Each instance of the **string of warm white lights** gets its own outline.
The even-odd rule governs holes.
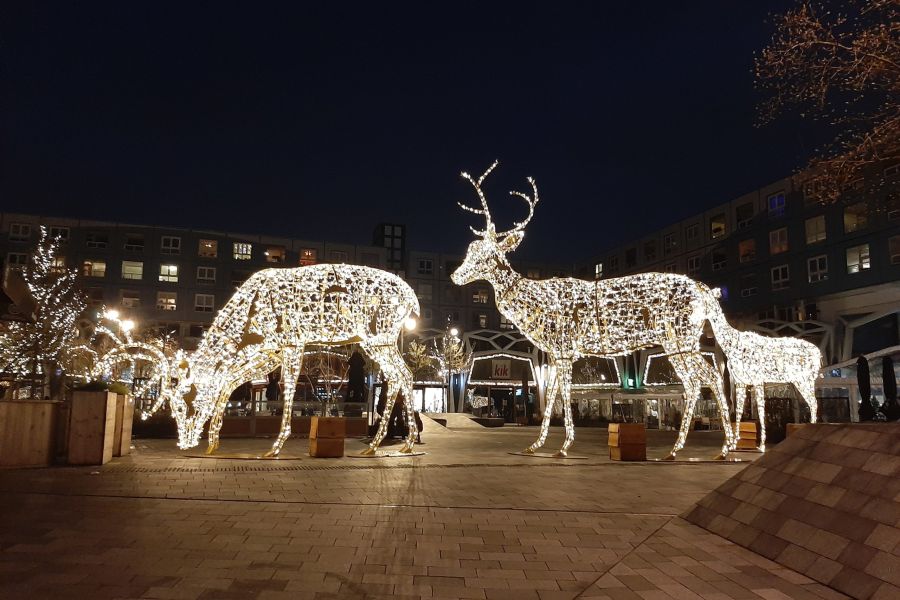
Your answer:
[[[822,353],[814,344],[802,339],[786,337],[778,338],[766,337],[754,332],[737,330],[728,323],[715,298],[710,298],[708,314],[716,335],[716,339],[727,359],[727,366],[736,392],[736,430],[739,428],[746,396],[747,386],[751,388],[757,407],[760,424],[760,450],[764,451],[766,438],[765,411],[765,384],[792,384],[809,406],[812,424],[817,421],[817,401],[815,395],[815,381],[819,374],[822,362]]]
[[[483,216],[487,223],[483,230],[470,229],[479,237],[469,245],[464,262],[450,277],[458,286],[485,279],[494,287],[499,311],[516,326],[535,346],[548,354],[550,361],[545,411],[538,439],[524,451],[532,454],[545,443],[558,391],[562,401],[566,435],[558,455],[565,456],[574,439],[571,405],[572,373],[573,362],[584,356],[609,356],[625,355],[642,348],[662,346],[666,353],[678,357],[672,364],[685,387],[686,401],[692,406],[699,395],[701,382],[710,385],[719,405],[726,437],[722,452],[727,453],[733,437],[720,376],[701,356],[699,342],[706,317],[706,296],[711,294],[709,289],[685,276],[666,273],[650,273],[606,280],[588,281],[571,278],[540,280],[527,279],[513,269],[506,256],[520,245],[539,198],[535,180],[528,178],[533,194],[511,192],[526,202],[529,214],[509,231],[497,232],[481,184],[498,163],[494,162],[477,180],[465,172],[461,175],[472,184],[482,208],[459,205],[466,211]],[[689,424],[686,413],[672,456],[683,447]]]
[[[284,402],[281,429],[268,455],[277,455],[290,435],[293,398],[306,346],[356,344],[379,364],[388,381],[388,399],[385,411],[390,414],[398,392],[402,390],[405,398],[412,399],[412,376],[397,347],[400,332],[410,315],[418,315],[420,306],[413,290],[399,277],[374,268],[339,264],[322,264],[305,267],[269,269],[257,272],[246,281],[218,313],[195,351],[178,361],[172,374],[175,381],[168,399],[179,430],[179,448],[189,448],[197,445],[205,424],[209,422],[208,453],[216,451],[224,413],[230,393],[245,381],[262,378],[281,366]],[[401,452],[411,453],[417,433],[411,402],[406,401],[406,414],[409,435]],[[374,454],[386,433],[389,420],[383,418],[365,454]]]

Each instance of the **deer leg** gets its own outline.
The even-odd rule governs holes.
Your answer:
[[[549,379],[545,399],[545,408],[539,435],[536,441],[524,450],[522,454],[532,454],[544,445],[549,432],[550,422],[558,388],[558,378],[556,361],[551,359],[549,370]]]
[[[700,391],[699,382],[696,374],[692,372],[691,365],[688,355],[694,353],[684,353],[679,351],[678,345],[664,344],[664,349],[669,356],[671,365],[682,383],[684,390],[684,409],[677,439],[670,453],[664,460],[674,460],[676,455],[684,446],[693,418],[696,401]],[[674,337],[670,331],[669,338]]]
[[[716,458],[722,459],[725,458],[735,442],[734,430],[732,429],[730,421],[729,409],[721,375],[715,368],[706,361],[703,355],[698,353],[694,355],[693,359],[696,363],[696,370],[704,374],[703,378],[712,391],[718,406],[721,420],[725,437],[720,455]]]
[[[740,425],[745,402],[747,389],[745,384],[740,383],[735,383],[735,391],[736,395],[735,404],[735,427],[734,425],[735,436],[733,442],[732,449],[736,448],[737,439],[740,429]]]
[[[407,438],[400,452],[406,454],[413,453],[415,444],[418,434],[413,405],[413,376],[402,356],[395,346],[390,346],[387,354],[392,365],[392,379],[397,382],[399,388],[403,395],[404,409],[406,417],[408,431]]]
[[[815,376],[814,376],[809,380],[794,384],[797,389],[810,408],[810,419],[813,424],[817,422],[817,400],[815,394]]]
[[[760,430],[760,444],[758,448],[761,452],[765,450],[766,431],[765,408],[765,385],[761,383],[754,386],[752,392],[757,408]]]
[[[368,448],[362,451],[361,455],[374,455],[386,435],[393,408],[399,388],[399,382],[395,372],[395,368],[390,351],[390,346],[366,345],[364,349],[380,366],[385,373],[387,380],[387,401],[375,435],[370,443]]]
[[[296,382],[302,365],[303,353],[303,347],[282,350],[282,380],[284,389],[283,394],[282,420],[279,434],[270,450],[264,456],[269,457],[276,457],[282,449],[284,444],[291,434],[291,422],[293,410],[293,402],[296,389]]]
[[[559,368],[559,372],[558,376],[561,400],[563,404],[565,429],[565,440],[560,450],[557,454],[558,457],[565,457],[575,438],[575,429],[572,416],[571,401],[572,362],[568,361],[563,361]]]

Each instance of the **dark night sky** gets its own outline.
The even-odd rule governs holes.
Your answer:
[[[698,1],[683,3],[519,2],[503,8],[482,3],[366,3],[299,3],[278,7],[257,2],[230,9],[221,3],[59,3],[2,9],[0,166],[2,210],[369,243],[375,222],[407,222],[412,247],[461,253],[471,238],[467,225],[477,222],[461,214],[454,201],[473,198],[457,174],[462,168],[478,173],[496,157],[503,161],[488,190],[501,225],[521,216],[522,204],[505,193],[535,175],[543,197],[519,254],[532,259],[581,261],[612,245],[735,197],[788,174],[806,158],[808,132],[789,119],[763,129],[755,128],[752,58],[772,34],[767,14],[783,11],[788,3]]]

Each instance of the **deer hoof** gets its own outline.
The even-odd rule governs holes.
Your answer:
[[[728,455],[728,451],[729,450],[725,449],[724,450],[714,457],[713,460],[720,461],[725,461]]]
[[[566,458],[567,456],[567,451],[562,449],[560,450],[554,454],[554,457],[559,458]]]
[[[762,453],[763,453],[766,451],[765,444],[761,444],[763,445],[758,446],[757,450]]]
[[[665,461],[675,461],[676,459],[676,453],[674,452],[670,452],[667,456],[660,460]]]
[[[400,449],[399,453],[404,454],[412,454],[413,452],[413,448],[407,444],[406,444]]]
[[[273,448],[274,449],[271,449],[263,455],[265,459],[266,458],[272,458],[277,457],[281,450],[277,450]]]
[[[218,443],[214,443],[216,444],[211,444],[207,446],[206,453],[207,455],[211,455],[215,453],[218,447]]]
[[[371,447],[367,447],[367,448],[360,452],[359,455],[362,456],[371,456],[375,455],[376,451],[375,449]]]
[[[521,454],[530,455],[534,455],[535,453],[535,449],[530,446],[522,450]]]

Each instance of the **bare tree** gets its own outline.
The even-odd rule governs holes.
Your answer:
[[[834,137],[825,147],[817,149],[807,166],[806,194],[814,200],[831,204],[848,190],[868,186],[873,190],[882,185],[882,177],[873,177],[872,172],[883,173],[884,168],[900,161],[900,0],[801,0],[795,8],[777,17],[773,39],[755,60],[756,84],[768,95],[760,107],[761,123],[767,123],[786,111],[795,110],[803,117],[821,121],[834,131]]]
[[[404,358],[413,375],[414,381],[424,378],[433,378],[437,376],[437,359],[431,353],[426,345],[417,340],[413,340],[408,346],[404,356]]]

